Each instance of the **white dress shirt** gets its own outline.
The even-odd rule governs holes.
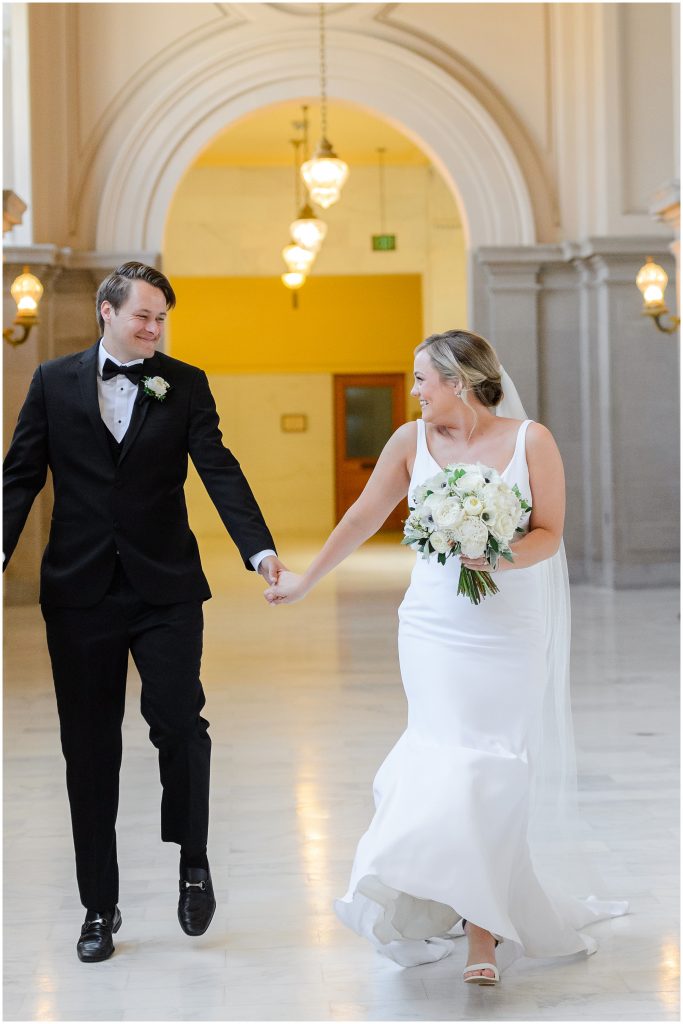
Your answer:
[[[97,379],[99,407],[102,418],[106,426],[118,442],[122,440],[129,426],[135,401],[138,394],[138,385],[122,374],[105,381],[102,377],[103,366],[107,358],[119,366],[129,366],[142,363],[143,359],[136,359],[124,364],[109,353],[101,340],[98,352],[98,372]],[[265,549],[248,558],[254,568],[257,572],[263,558],[276,554],[272,549]]]
[[[109,353],[101,341],[98,352],[98,398],[101,415],[106,426],[118,442],[122,440],[129,426],[135,401],[138,394],[138,385],[123,375],[113,377],[106,381],[102,380],[102,372],[105,361],[109,359],[118,366],[128,366],[140,364],[144,361],[139,359],[123,364]]]

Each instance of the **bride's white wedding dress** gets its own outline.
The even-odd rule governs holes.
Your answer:
[[[376,813],[356,852],[348,893],[334,905],[340,919],[401,965],[410,966],[447,957],[462,931],[461,917],[505,940],[496,952],[502,968],[521,955],[540,958],[595,952],[595,941],[578,930],[586,924],[627,911],[625,903],[575,899],[544,888],[533,867],[527,837],[531,785],[530,734],[539,717],[547,676],[543,564],[495,575],[500,592],[476,606],[457,592],[460,560],[451,558],[443,566],[418,554],[407,593],[399,611],[399,658],[408,704],[408,727],[379,769],[374,785]],[[517,484],[524,497],[532,503],[525,449],[528,419],[520,425],[513,457],[502,475],[508,484]],[[418,419],[416,455],[409,492],[441,469],[428,451],[424,422]]]

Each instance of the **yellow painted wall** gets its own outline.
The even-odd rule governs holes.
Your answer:
[[[228,375],[210,374],[209,381],[221,419],[224,443],[237,457],[276,539],[288,534],[319,536],[328,532],[333,526],[334,488],[333,391],[332,376],[327,374]],[[186,490],[191,526],[201,536],[224,536],[225,530],[196,472],[191,470]],[[305,433],[283,433],[280,424],[281,413],[304,413],[308,419]]]
[[[298,295],[299,309],[292,309],[292,297],[277,277],[171,277],[178,301],[171,319],[170,354],[200,366],[210,373],[295,373],[398,372],[411,368],[413,348],[422,340],[421,280],[418,274],[311,276]]]
[[[292,311],[291,296],[277,279],[172,278],[179,302],[170,317],[169,354],[205,368],[217,405],[225,442],[239,460],[276,539],[290,534],[322,536],[334,526],[334,437],[333,374],[344,372],[404,372],[409,389],[414,347],[422,338],[421,282],[418,275],[391,276],[311,278],[300,295],[300,309]],[[194,469],[188,479],[187,494],[191,525],[199,536],[219,536],[225,531]],[[282,433],[280,419],[285,413],[303,413],[307,418],[306,433]]]
[[[463,227],[452,192],[433,166],[386,166],[386,231],[396,234],[397,249],[380,253],[371,249],[370,234],[380,230],[377,167],[353,166],[341,201],[323,212],[328,231],[308,284],[324,278],[421,276],[424,334],[467,324],[467,257]],[[200,159],[188,168],[170,204],[163,245],[164,271],[172,278],[270,278],[276,283],[285,267],[281,252],[289,237],[293,212],[291,167],[237,166],[203,166]],[[233,133],[231,125],[221,136],[226,147]],[[283,112],[278,108],[284,132],[290,126]],[[376,120],[378,133],[385,130],[384,122]],[[264,116],[276,116],[271,108]]]

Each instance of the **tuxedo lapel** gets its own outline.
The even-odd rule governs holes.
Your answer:
[[[106,427],[102,419],[99,406],[97,384],[97,369],[99,342],[84,352],[79,362],[77,371],[82,402],[98,438],[107,457],[111,455],[105,432]]]
[[[156,400],[144,393],[142,381],[139,385],[139,392],[134,404],[131,420],[127,431],[124,437],[119,463],[123,461],[137,437],[149,413],[150,407]],[[160,362],[155,354],[151,359],[143,361],[143,377],[155,376]]]

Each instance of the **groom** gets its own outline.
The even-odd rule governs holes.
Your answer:
[[[204,371],[156,351],[176,295],[165,275],[139,262],[124,263],[101,283],[95,304],[101,339],[88,350],[41,364],[34,374],[4,466],[4,554],[8,564],[32,504],[52,470],[54,503],[49,542],[42,561],[40,595],[56,692],[81,900],[87,911],[76,950],[81,961],[105,961],[114,951],[112,935],[120,928],[116,827],[127,665],[130,651],[142,680],[141,709],[159,753],[162,841],[180,844],[179,922],[186,935],[203,935],[212,920],[215,903],[207,855],[210,747],[207,721],[200,715],[205,699],[199,676],[203,625],[202,602],[211,596],[188,520],[184,491],[189,455],[248,569],[255,569],[273,583],[283,567],[276,556],[272,538],[237,460],[223,445],[215,404]]]

